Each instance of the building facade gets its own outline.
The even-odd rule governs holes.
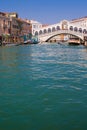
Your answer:
[[[77,24],[83,27],[87,27],[87,16],[85,17],[84,17],[76,19],[71,20],[70,22],[74,24]]]
[[[0,13],[0,35],[5,34],[9,34],[10,22],[10,20],[7,16],[6,18],[6,14],[1,12]]]
[[[13,43],[14,39],[18,39],[17,38],[26,34],[26,35],[30,33],[31,31],[30,32],[31,26],[29,22],[29,21],[22,19],[19,18],[17,13],[6,13],[0,12],[0,37],[3,37],[3,40],[8,42],[8,40],[7,36],[10,37],[9,40],[10,38]],[[12,40],[13,37],[13,42]]]
[[[42,24],[40,22],[32,20],[30,20],[31,27],[31,31],[32,35],[34,35],[34,31],[40,28],[42,28]]]

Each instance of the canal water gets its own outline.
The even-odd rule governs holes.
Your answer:
[[[87,48],[80,46],[74,46],[54,44],[37,44],[35,45],[27,45],[7,47],[0,47],[0,130],[86,130],[87,128]]]

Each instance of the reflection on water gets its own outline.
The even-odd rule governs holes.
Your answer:
[[[87,128],[86,121],[87,123],[87,88],[87,51],[85,47],[81,46],[67,46],[56,44],[36,44],[38,45],[33,45],[5,47],[0,47],[0,97],[1,95],[0,102],[0,129],[3,130],[20,130],[18,129],[25,130],[61,130],[73,130],[77,129],[82,130]]]

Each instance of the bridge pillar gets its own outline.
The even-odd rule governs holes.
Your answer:
[[[84,36],[84,45],[87,46],[87,36]]]
[[[87,46],[87,41],[86,42],[85,40],[84,45]]]

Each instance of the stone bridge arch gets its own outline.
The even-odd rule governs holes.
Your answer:
[[[84,39],[83,33],[78,32],[69,30],[59,30],[55,32],[54,32],[44,35],[40,35],[37,37],[41,40],[39,41],[47,41],[51,39],[51,38],[61,34],[69,34],[75,36],[79,38],[83,41]]]

